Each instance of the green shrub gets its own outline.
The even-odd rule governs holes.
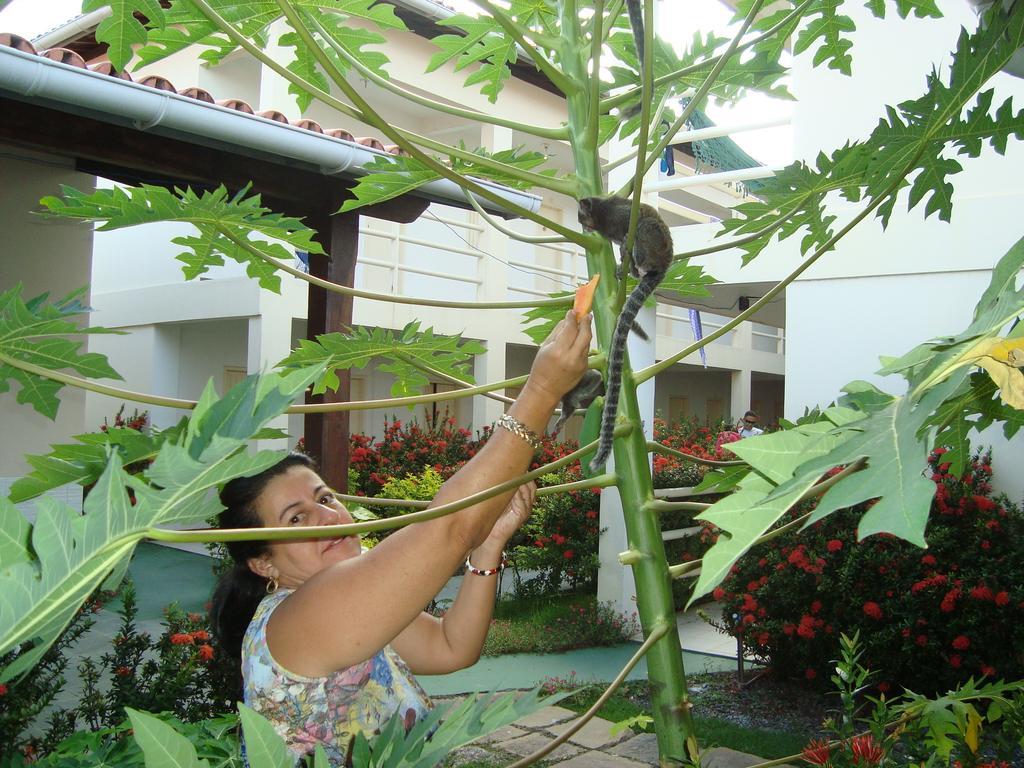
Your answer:
[[[881,690],[898,685],[920,692],[944,691],[972,677],[1016,679],[1024,675],[1024,518],[1020,509],[1004,498],[991,498],[989,455],[975,456],[962,477],[950,477],[940,449],[931,456],[932,474],[936,489],[927,536],[929,547],[926,551],[886,534],[855,542],[856,524],[871,502],[832,514],[805,530],[782,536],[748,552],[714,594],[723,602],[723,621],[732,633],[742,638],[745,650],[782,671],[817,681],[828,680],[839,632],[860,632],[865,665],[877,671]]]

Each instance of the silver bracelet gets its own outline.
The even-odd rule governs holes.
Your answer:
[[[542,443],[536,433],[531,430],[509,414],[504,414],[497,420],[496,425],[508,430],[528,443],[534,450],[538,450],[542,447]]]

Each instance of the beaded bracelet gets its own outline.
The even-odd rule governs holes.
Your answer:
[[[491,576],[500,573],[506,565],[506,554],[503,550],[498,567],[488,569],[479,569],[472,565],[470,561],[470,557],[468,554],[465,563],[465,568],[468,573],[479,576]]]
[[[525,441],[534,449],[538,450],[542,447],[542,443],[536,433],[531,430],[509,414],[504,414],[497,420],[496,424],[511,432]]]

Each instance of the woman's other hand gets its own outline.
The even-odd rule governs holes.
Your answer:
[[[562,396],[576,385],[587,368],[587,360],[592,338],[591,314],[577,320],[574,312],[570,310],[539,348],[525,388],[535,389],[546,394],[557,402]]]
[[[497,545],[499,550],[504,548],[509,539],[519,530],[529,517],[532,512],[537,492],[536,482],[530,482],[520,486],[504,511],[495,523],[488,537],[488,544],[491,540]]]

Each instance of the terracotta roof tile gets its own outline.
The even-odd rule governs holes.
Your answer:
[[[178,92],[174,85],[167,79],[159,75],[149,75],[137,82],[141,85],[163,91],[176,93]]]
[[[136,81],[126,72],[117,72],[108,61],[96,60],[89,64],[77,53],[67,48],[56,48],[38,52],[30,41],[16,34],[0,32],[0,45],[108,76],[167,92],[172,92],[184,97],[205,103],[216,104],[251,115],[255,114],[260,117],[345,141],[357,143],[365,147],[395,155],[402,153],[396,145],[386,145],[377,137],[354,137],[351,132],[343,128],[324,129],[317,121],[305,118],[291,122],[284,113],[275,109],[268,109],[256,113],[252,107],[242,99],[232,98],[217,99],[214,95],[202,88],[193,86],[179,90],[167,78],[154,74]]]
[[[285,114],[275,109],[269,109],[257,113],[260,117],[282,123],[289,124],[290,122]]]
[[[41,55],[45,58],[65,64],[83,69],[87,68],[85,60],[78,54],[66,48],[53,48],[43,52]]]
[[[381,151],[384,151],[384,145],[377,137],[358,137],[354,140],[360,145]]]
[[[235,98],[229,98],[227,99],[216,100],[218,105],[251,115],[255,114],[254,110],[248,103],[243,100]]]
[[[204,89],[197,87],[190,87],[180,91],[180,95],[201,102],[215,105],[216,101],[212,95]]]
[[[327,129],[326,134],[330,136],[352,142],[356,140],[353,135],[345,129],[336,128],[334,129]]]
[[[300,119],[292,123],[297,127],[316,133],[323,134],[324,131],[320,124],[316,121],[311,119]]]
[[[11,47],[17,50],[34,55],[38,55],[38,53],[33,45],[27,39],[12,33],[6,33],[0,32],[0,45]]]
[[[87,68],[91,71],[131,82],[135,82],[127,71],[117,71],[109,61],[102,61],[93,64],[89,64]]]

